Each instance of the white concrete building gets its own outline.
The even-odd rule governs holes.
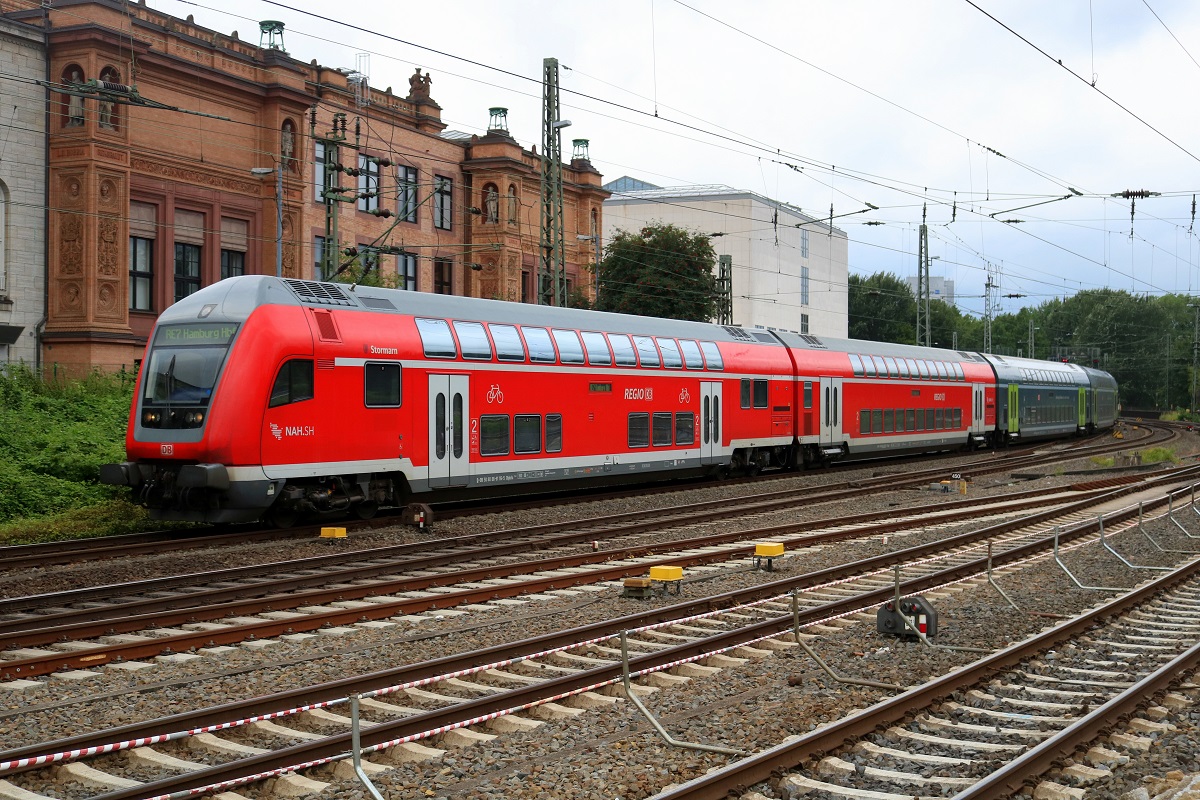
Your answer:
[[[929,279],[930,295],[931,300],[941,300],[950,305],[955,305],[955,280],[939,276],[930,275]],[[918,294],[918,276],[909,276],[907,282],[915,298]]]
[[[39,326],[45,322],[46,91],[31,81],[46,79],[46,55],[42,30],[0,18],[0,97],[4,97],[2,121],[4,132],[0,137],[0,365],[24,361],[32,367],[37,364]]]
[[[652,221],[672,224],[697,232],[711,235],[716,254],[731,256],[733,323],[748,328],[759,327],[846,338],[848,330],[848,241],[845,232],[793,207],[752,192],[718,185],[658,188],[624,176],[604,186],[614,194],[603,203],[603,237],[606,243],[619,229],[634,232]]]

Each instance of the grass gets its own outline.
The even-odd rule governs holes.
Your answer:
[[[1116,458],[1112,456],[1093,456],[1088,460],[1093,464],[1101,468],[1111,468],[1115,466]]]
[[[1150,464],[1168,462],[1178,464],[1180,461],[1173,448],[1161,447],[1155,447],[1141,451],[1141,463],[1146,464]]]
[[[164,528],[164,524],[150,519],[145,509],[123,499],[111,499],[97,504],[75,508],[49,515],[24,518],[0,524],[0,545],[17,545],[125,534]]]

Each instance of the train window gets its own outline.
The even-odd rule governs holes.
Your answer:
[[[643,448],[649,446],[649,415],[646,411],[645,412],[632,413],[628,415],[628,447],[633,448]]]
[[[894,422],[894,410],[889,408],[883,410],[883,433],[889,433],[893,432]]]
[[[486,333],[482,324],[477,322],[468,322],[454,321],[453,326],[459,342],[464,359],[481,360],[491,359],[492,355],[491,345]]]
[[[515,326],[511,325],[491,324],[489,328],[495,345],[498,359],[502,361],[525,361],[524,345]]]
[[[965,381],[966,379],[964,371],[961,364],[955,363],[953,365],[958,381]]]
[[[950,377],[947,368],[947,363],[939,361],[936,364],[938,375],[941,378],[946,379]]]
[[[619,366],[636,366],[637,362],[634,348],[628,335],[620,334],[608,334],[608,339],[613,351],[615,359],[615,364]]]
[[[906,378],[910,377],[909,369],[905,359],[903,358],[897,358],[896,360],[899,371],[899,376],[902,378]]]
[[[456,390],[452,395],[452,426],[453,438],[452,442],[453,458],[458,459],[463,456],[465,426],[464,421],[463,394]]]
[[[870,422],[871,414],[870,410],[864,409],[860,411],[860,434],[870,434]]]
[[[561,364],[584,364],[584,352],[578,335],[574,330],[554,329],[552,331],[554,340],[557,345]]]
[[[364,365],[364,402],[367,407],[397,407],[401,405],[401,365],[397,363],[377,363],[369,362]]]
[[[804,391],[803,400],[805,409],[812,409],[813,405],[813,382],[809,381],[804,381]]]
[[[924,416],[925,420],[924,427],[925,431],[931,431],[935,430],[935,420],[934,409],[924,409]]]
[[[957,429],[962,427],[962,420],[963,414],[961,408],[955,408],[953,411],[953,418],[952,423],[954,428]]]
[[[917,370],[918,368],[919,377],[924,379],[929,377],[926,362],[923,360],[918,359],[916,362]]]
[[[519,454],[529,454],[541,452],[542,440],[542,418],[538,415],[514,415],[514,435],[513,439],[514,453]]]
[[[304,359],[293,359],[284,363],[278,373],[271,392],[269,407],[277,407],[288,404],[312,399],[314,395],[314,382],[313,361]]]
[[[653,446],[668,446],[672,444],[673,437],[672,420],[673,416],[671,412],[655,412],[653,415],[652,427],[653,441]]]
[[[945,430],[945,418],[944,409],[938,407],[935,411],[935,430]]]
[[[907,409],[905,413],[906,415],[906,431],[912,432],[917,430],[916,423],[916,414],[914,409]]]
[[[880,409],[875,409],[871,411],[872,419],[872,433],[883,433],[883,411]]]
[[[683,356],[684,364],[687,369],[694,370],[703,369],[703,360],[699,346],[694,340],[679,340],[679,345]]]
[[[549,334],[545,328],[534,328],[522,326],[521,330],[528,348],[530,362],[552,363],[556,361],[554,349]]]
[[[663,364],[666,368],[673,368],[677,369],[683,366],[682,358],[677,344],[674,339],[658,337],[656,341],[662,354]]]
[[[445,438],[447,423],[446,416],[446,395],[440,392],[436,394],[435,403],[435,410],[434,414],[435,420],[435,452],[437,460],[443,460],[446,456],[446,438]]]
[[[917,431],[921,431],[925,430],[925,412],[918,408],[913,410],[913,430]]]
[[[768,408],[768,381],[764,379],[755,379],[753,382],[753,408]]]
[[[675,414],[675,444],[680,446],[693,445],[695,442],[695,412],[679,412]]]
[[[848,354],[852,370],[853,376],[861,377],[864,375],[864,371],[861,359],[857,354],[852,353]]]
[[[635,336],[632,337],[637,350],[641,366],[646,367],[660,367],[660,361],[659,354],[652,338],[647,336]]]
[[[509,451],[509,417],[505,415],[481,415],[480,420],[480,452],[482,456],[500,456],[507,455]]]
[[[919,369],[917,361],[911,358],[906,358],[905,361],[908,367],[910,377],[915,378],[919,377]]]
[[[894,358],[885,356],[884,361],[887,367],[888,373],[888,377],[898,377],[899,373],[898,366]]]
[[[751,408],[751,381],[748,379],[742,379],[740,383],[740,408]]]
[[[561,452],[562,448],[562,414],[551,414],[546,416],[545,421],[545,451],[548,453],[554,453]]]
[[[903,432],[905,429],[905,413],[904,409],[895,409],[895,432]]]
[[[887,368],[886,363],[881,356],[871,356],[875,369],[876,374],[881,378],[887,376]]]
[[[603,333],[585,331],[581,333],[589,364],[600,366],[607,366],[612,364],[612,356]]]
[[[707,368],[710,370],[723,370],[723,363],[720,352],[717,346],[714,342],[702,341],[699,345],[704,356]]]
[[[424,355],[431,358],[456,358],[457,350],[447,322],[441,319],[416,318],[416,323],[419,335],[422,340]]]

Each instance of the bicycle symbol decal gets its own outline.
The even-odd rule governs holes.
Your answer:
[[[690,394],[686,388],[680,391],[679,400],[679,404],[684,405],[690,403]]]
[[[490,389],[487,395],[487,402],[490,404],[502,404],[504,400],[504,395],[500,388],[497,384],[493,384]]]

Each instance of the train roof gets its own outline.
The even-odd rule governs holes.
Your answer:
[[[992,365],[1000,382],[1014,381],[1022,383],[1045,381],[1036,375],[1038,371],[1056,376],[1053,382],[1084,387],[1091,385],[1090,377],[1083,367],[1077,364],[1018,357],[984,354],[983,357]]]
[[[576,309],[365,286],[286,279],[270,276],[250,275],[225,279],[202,289],[169,307],[159,318],[160,323],[195,321],[204,308],[210,308],[203,319],[214,322],[241,322],[261,305],[293,305],[330,309],[340,309],[464,320],[605,331],[610,332],[783,346],[771,332],[707,323]]]
[[[962,363],[971,362],[986,364],[985,360],[977,354],[966,351],[864,340],[845,339],[779,331],[774,333],[788,346],[795,349],[826,350],[884,356],[930,359]]]

